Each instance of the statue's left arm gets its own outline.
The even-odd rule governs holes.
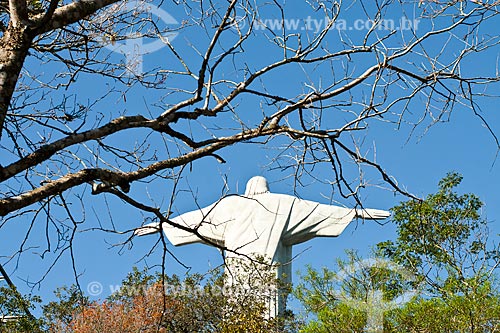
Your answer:
[[[357,217],[368,219],[386,219],[391,213],[382,210],[364,209],[353,209],[323,204],[311,201],[294,198],[291,201],[290,213],[283,236],[283,243],[291,245],[301,243],[306,241],[315,237],[335,237],[340,235],[351,221]]]

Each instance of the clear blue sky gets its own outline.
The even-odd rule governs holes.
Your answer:
[[[377,162],[407,190],[421,197],[436,190],[437,182],[449,171],[456,171],[465,176],[460,191],[477,193],[485,203],[483,214],[491,223],[491,234],[498,239],[500,212],[497,187],[499,183],[500,170],[495,142],[478,117],[465,108],[457,106],[447,123],[435,124],[427,132],[424,124],[410,138],[408,126],[396,131],[394,125],[381,121],[372,123],[369,129],[363,133],[364,147],[372,155],[375,146]],[[293,183],[289,172],[268,169],[270,160],[276,153],[276,146],[244,144],[222,150],[221,155],[228,163],[220,164],[214,159],[204,159],[193,164],[191,169],[185,171],[187,181],[180,184],[182,191],[175,203],[175,211],[182,212],[197,209],[193,198],[194,192],[199,206],[205,206],[220,198],[226,176],[229,193],[243,193],[246,181],[253,176],[262,175],[269,179],[271,192],[293,194]],[[161,264],[161,251],[157,249],[146,259],[142,260],[156,240],[156,235],[133,240],[133,247],[110,247],[126,240],[126,237],[97,232],[78,233],[75,242],[76,264],[83,291],[93,280],[98,282],[105,288],[98,298],[109,296],[111,286],[118,285],[133,266],[156,265]],[[305,265],[333,267],[334,260],[347,249],[355,249],[365,256],[377,242],[395,238],[395,230],[391,223],[382,226],[374,222],[354,221],[339,238],[316,239],[294,247],[295,261],[293,271],[304,271]],[[102,224],[109,227],[113,223],[120,231],[140,226],[143,221],[142,215],[111,198],[106,203],[101,196],[88,196],[85,205],[87,209],[86,221],[82,229]],[[43,260],[36,254],[43,245],[43,228],[28,241],[27,246],[36,246],[23,254],[15,270],[15,262],[11,262],[5,267],[21,291],[30,292],[24,280],[37,281],[44,273],[54,256],[47,254]],[[190,272],[204,272],[221,264],[221,257],[217,250],[203,245],[192,245],[176,248],[169,245],[169,249],[183,263],[192,268]],[[115,112],[124,111],[128,114],[146,113],[146,107],[158,100],[163,92],[133,87],[126,95],[127,102],[120,98],[98,106],[103,113],[112,108]],[[380,175],[369,171],[366,176],[373,185],[363,190],[362,197],[365,207],[388,210],[405,198],[381,186]],[[67,253],[33,292],[49,300],[55,287],[73,283],[73,274]],[[109,82],[102,81],[102,88],[95,77],[82,75],[68,93],[77,93],[81,101],[94,99]],[[498,50],[477,56],[467,63],[464,73],[490,73],[496,66]],[[302,198],[330,204],[331,187],[312,182],[296,190]],[[23,239],[22,226],[10,225],[2,231],[1,254],[13,253]],[[496,99],[480,101],[481,113],[496,133],[500,133],[500,117]],[[290,85],[290,89],[300,89],[305,75],[298,70],[280,74],[273,78],[272,84],[277,86]],[[182,33],[173,41],[173,46],[185,51],[204,37],[196,34],[194,28]],[[151,68],[166,61],[173,61],[171,54],[163,49],[144,57],[144,68]],[[254,64],[268,62],[271,56],[256,43],[245,49]],[[171,189],[151,186],[147,191],[158,202],[168,200]],[[168,256],[166,264],[168,274],[184,275],[187,271],[172,258]],[[288,18],[305,20],[303,5],[288,5]],[[344,16],[350,23],[354,17],[364,18],[360,7],[354,7]],[[314,171],[317,178],[330,179],[334,176],[325,166]],[[179,23],[187,15],[178,9],[165,7]],[[340,205],[352,206],[352,201],[346,201],[334,192],[333,201]],[[36,62],[29,61],[25,70],[34,72]],[[389,11],[388,16],[397,20],[401,13]],[[198,58],[191,51],[188,61],[195,63]],[[431,49],[438,49],[441,45],[427,45]],[[457,50],[449,49],[449,57],[453,56]],[[239,106],[246,113],[251,114],[252,110]],[[349,177],[355,180],[356,175],[349,170]],[[412,106],[418,114],[418,104]],[[125,59],[120,54],[115,59]],[[106,208],[110,208],[112,219]],[[353,37],[360,32],[353,31]],[[363,97],[354,95],[354,99]],[[128,140],[134,140],[134,134]],[[428,28],[424,23],[422,29]]]

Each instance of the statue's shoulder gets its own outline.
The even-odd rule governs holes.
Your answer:
[[[279,203],[283,204],[284,203],[292,204],[294,201],[299,200],[298,198],[287,194],[277,193],[272,193],[268,192],[268,193],[261,194],[254,197],[258,202],[259,200],[268,204]]]

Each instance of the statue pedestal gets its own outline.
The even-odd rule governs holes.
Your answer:
[[[232,256],[226,259],[225,278],[225,282],[226,296],[235,301],[243,299],[253,304],[261,303],[264,307],[264,315],[266,319],[285,316],[287,297],[291,290],[291,263],[280,264],[271,262],[271,260],[265,260],[260,256],[251,259],[245,256]]]

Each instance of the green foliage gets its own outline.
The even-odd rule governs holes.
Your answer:
[[[427,290],[430,294],[438,293],[442,295],[461,293],[467,294],[491,279],[492,268],[500,261],[500,256],[497,249],[489,250],[487,221],[481,218],[480,213],[482,202],[475,194],[465,194],[459,195],[455,190],[462,180],[461,176],[455,173],[450,173],[439,182],[438,192],[427,196],[423,201],[411,200],[403,203],[393,208],[393,221],[398,227],[398,237],[395,242],[389,241],[378,244],[379,251],[388,258],[410,269],[426,282]]]
[[[300,331],[306,333],[363,333],[366,321],[366,313],[358,309],[353,308],[345,304],[340,303],[332,307],[323,307],[316,313],[317,319],[309,321]]]
[[[467,332],[482,333],[500,332],[500,326],[499,322],[500,314],[500,298],[498,294],[492,295],[490,290],[483,294],[484,291],[478,291],[475,298],[458,295],[453,295],[447,298],[439,298],[437,297],[428,299],[420,298],[407,304],[402,308],[391,311],[386,314],[384,332],[391,333],[407,332],[410,333],[432,333],[436,332],[445,333]]]
[[[153,284],[157,282],[158,278],[157,276],[149,274],[146,269],[141,271],[135,266],[132,270],[121,283],[120,289],[116,291],[111,295],[108,298],[109,301],[118,301],[125,302],[129,301],[138,294],[143,294],[147,292],[147,288],[152,286]]]
[[[39,0],[30,0],[27,2],[28,8],[32,13],[40,13],[44,11],[44,7],[41,1]]]
[[[326,268],[322,269],[321,273],[309,267],[305,276],[301,277],[301,281],[294,291],[295,296],[299,299],[308,311],[316,317],[308,322],[300,331],[309,333],[336,332],[365,332],[370,315],[378,311],[377,307],[381,308],[391,304],[411,288],[413,281],[406,271],[391,266],[389,262],[383,259],[375,260],[363,260],[355,251],[347,251],[347,260],[338,259],[336,263],[336,269],[332,271]]]
[[[17,318],[14,320],[9,320],[5,322],[0,321],[0,332],[5,333],[30,333],[41,332],[42,321],[29,316],[25,313],[25,308],[32,310],[36,305],[36,304],[41,302],[40,298],[36,296],[22,296],[16,291],[6,287],[0,287],[0,318],[12,316],[11,318]]]
[[[50,332],[81,333],[90,333],[104,329],[107,333],[122,332],[136,332],[138,328],[142,333],[155,332],[189,333],[195,332],[242,333],[290,332],[296,329],[293,317],[285,319],[269,319],[265,317],[265,302],[255,291],[253,287],[273,282],[269,279],[276,279],[267,265],[268,274],[263,267],[259,275],[251,276],[253,285],[241,290],[233,290],[226,285],[223,270],[216,270],[204,276],[199,274],[188,275],[183,280],[177,276],[163,276],[159,274],[151,274],[146,270],[141,271],[135,268],[123,281],[120,289],[102,302],[90,302],[81,300],[73,287],[59,293],[60,301],[51,303],[45,309],[45,318],[57,324],[50,327]],[[142,311],[147,307],[149,311]]]
[[[66,328],[70,325],[73,315],[85,306],[89,304],[89,299],[85,296],[82,293],[76,285],[73,285],[69,287],[64,286],[56,289],[54,293],[57,298],[57,301],[52,301],[43,306],[42,305],[43,313],[43,319],[45,323],[45,328],[50,331],[56,326]]]
[[[209,332],[225,333],[296,332],[297,323],[293,317],[268,319],[265,315],[267,307],[262,295],[256,292],[257,288],[277,284],[276,279],[270,265],[255,264],[240,267],[246,270],[251,266],[259,270],[258,274],[248,273],[250,284],[245,288],[233,289],[226,284],[222,269],[215,270],[207,275],[193,274],[182,279],[177,276],[163,276],[159,274],[151,274],[146,270],[141,271],[136,268],[122,281],[121,288],[102,302],[92,302],[82,294],[77,286],[58,288],[55,292],[57,300],[42,306],[43,314],[41,319],[28,318],[23,311],[24,304],[31,307],[41,299],[34,297],[21,298],[8,288],[0,288],[0,315],[18,315],[18,319],[7,323],[0,323],[0,332],[5,333],[45,332],[64,333],[92,333],[102,331],[107,333],[150,332],[174,333]]]
[[[500,263],[500,251],[489,242],[487,221],[481,217],[482,202],[475,194],[457,194],[456,189],[463,179],[459,174],[450,173],[439,182],[437,193],[428,195],[424,200],[412,200],[401,203],[392,209],[392,218],[398,229],[397,240],[378,243],[375,256],[383,256],[412,275],[414,279],[406,279],[403,275],[393,275],[385,268],[358,269],[352,277],[339,279],[339,274],[324,268],[322,274],[310,269],[297,289],[296,295],[316,318],[303,328],[302,332],[365,332],[370,308],[363,308],[363,302],[351,302],[355,300],[370,299],[367,290],[380,290],[384,301],[389,302],[399,295],[417,289],[423,292],[402,306],[384,311],[383,332],[404,332],[425,333],[429,332],[472,333],[500,332],[500,295],[495,274]],[[339,261],[337,267],[341,272],[361,259],[351,253],[346,261]]]

